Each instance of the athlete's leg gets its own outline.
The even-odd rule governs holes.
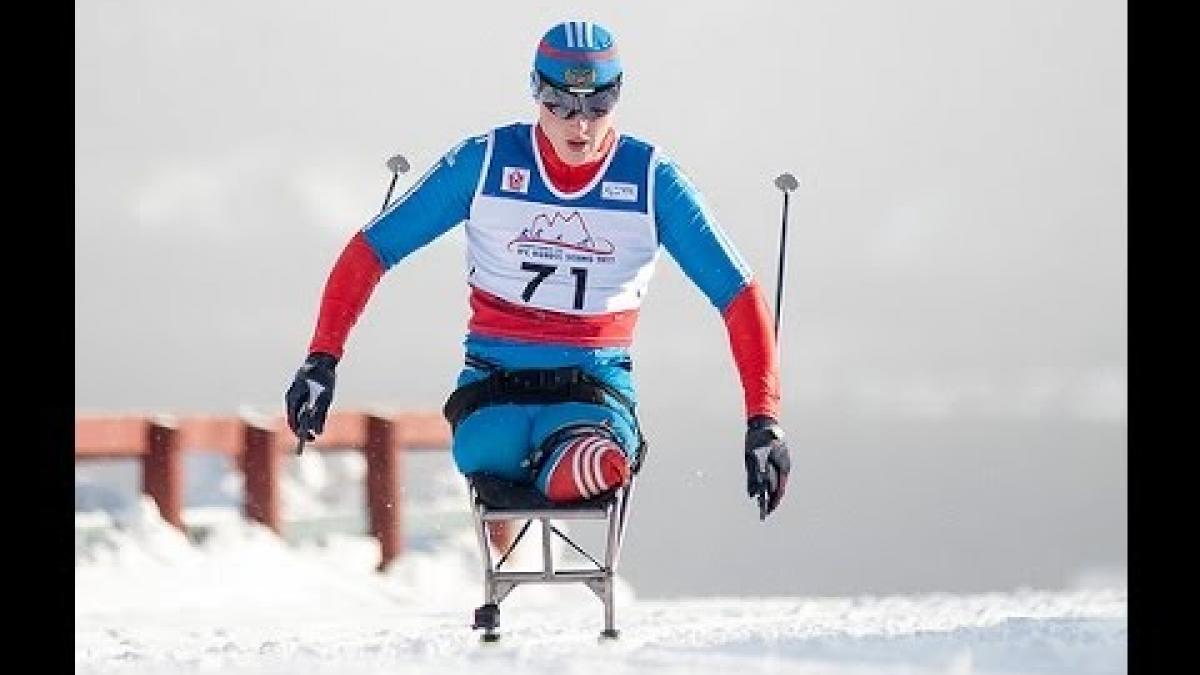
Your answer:
[[[452,453],[457,469],[463,474],[481,472],[511,480],[523,482],[528,481],[528,470],[523,464],[529,455],[531,423],[535,406],[496,405],[480,408],[463,419],[457,427],[453,436]],[[515,538],[514,521],[492,521],[487,524],[488,537],[497,556],[509,550]]]
[[[563,403],[545,406],[534,420],[531,436],[536,448],[543,445],[546,456],[535,482],[540,491],[552,501],[571,502],[586,499],[627,484],[631,476],[630,461],[637,449],[636,433],[625,415],[608,406],[582,403]]]
[[[469,415],[458,424],[453,436],[452,453],[457,469],[464,475],[476,472],[481,472],[515,481],[528,481],[528,470],[522,466],[529,454],[534,406],[508,405],[493,405],[480,408]]]

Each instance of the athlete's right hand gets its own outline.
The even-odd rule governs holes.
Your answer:
[[[298,370],[293,381],[285,394],[285,402],[287,422],[289,427],[297,437],[305,441],[315,440],[317,434],[322,433],[334,391],[336,358],[328,353],[314,352],[307,357],[304,363]]]
[[[747,492],[750,497],[758,500],[761,521],[777,508],[784,495],[791,467],[790,458],[783,430],[776,420],[766,415],[759,415],[749,420],[745,440],[745,464],[747,472]]]

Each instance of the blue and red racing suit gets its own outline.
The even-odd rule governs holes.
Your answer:
[[[743,389],[746,416],[767,415],[778,420],[779,390],[774,338],[766,302],[750,270],[686,176],[654,146],[631,136],[609,132],[601,160],[578,167],[564,164],[538,126],[518,122],[463,141],[447,153],[404,194],[351,238],[329,274],[309,351],[341,357],[347,337],[383,272],[458,224],[465,221],[471,316],[465,341],[466,365],[457,378],[457,387],[482,379],[497,369],[578,367],[617,390],[631,403],[636,403],[629,350],[638,313],[660,250],[664,247],[723,317]],[[492,405],[478,408],[456,425],[451,453],[460,473],[485,472],[515,481],[531,481],[553,501],[571,501],[592,496],[628,481],[628,460],[639,448],[634,412],[614,398],[605,404],[574,402]],[[527,459],[556,431],[581,422],[605,426],[613,434],[569,437],[555,447],[545,448],[545,459],[531,475]]]

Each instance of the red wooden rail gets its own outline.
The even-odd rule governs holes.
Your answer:
[[[293,452],[296,440],[279,417],[263,421],[224,416],[195,416],[176,418],[140,416],[80,416],[75,419],[75,460],[123,457],[141,457],[143,490],[153,498],[166,522],[183,529],[183,451],[206,451],[233,455],[245,477],[244,515],[281,533],[279,481],[284,453]],[[449,449],[451,438],[449,426],[439,412],[408,411],[390,415],[355,412],[331,413],[322,435],[305,450],[362,450],[367,462],[367,504],[371,533],[379,540],[381,553],[377,569],[382,570],[401,552],[402,501],[399,492],[402,451]]]

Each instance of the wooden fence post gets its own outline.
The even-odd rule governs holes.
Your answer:
[[[183,461],[179,446],[178,432],[175,428],[161,422],[152,420],[147,426],[146,437],[146,452],[142,458],[143,480],[143,491],[154,499],[164,520],[181,531],[185,528],[182,519],[183,493]]]
[[[265,525],[278,535],[282,535],[281,513],[279,495],[279,485],[281,473],[281,457],[273,431],[256,426],[247,421],[242,421],[242,458],[244,482],[244,510],[247,517]]]
[[[366,415],[366,443],[364,449],[367,467],[367,497],[371,532],[380,542],[381,557],[376,569],[381,572],[401,551],[402,534],[400,528],[402,504],[399,493],[399,453],[395,444],[396,435],[394,425],[390,419],[373,415]]]

